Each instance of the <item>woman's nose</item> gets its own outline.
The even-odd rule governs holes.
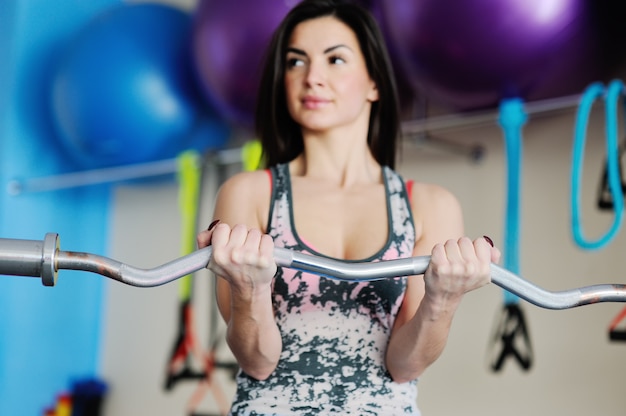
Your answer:
[[[308,70],[306,74],[306,83],[308,86],[321,85],[325,82],[326,77],[325,70],[322,64],[318,62],[311,62],[309,65]]]

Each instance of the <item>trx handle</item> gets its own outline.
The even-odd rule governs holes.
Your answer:
[[[41,277],[44,285],[55,286],[58,270],[64,269],[85,271],[95,273],[128,285],[139,287],[155,287],[171,282],[206,267],[211,257],[212,246],[206,247],[152,269],[140,269],[106,257],[87,253],[60,251],[58,234],[48,233],[43,241],[0,239],[0,275],[11,275]],[[429,264],[431,256],[421,256],[376,262],[360,263],[352,263],[295,252],[284,248],[274,248],[274,256],[277,266],[289,268],[343,281],[373,281],[391,278],[424,274]],[[565,309],[603,302],[626,302],[626,284],[601,284],[554,292],[546,290],[499,266],[491,264],[491,278],[493,283],[502,288],[537,306],[548,309]]]

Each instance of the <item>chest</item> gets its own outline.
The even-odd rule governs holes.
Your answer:
[[[384,185],[371,185],[348,190],[335,189],[323,185],[296,180],[293,184],[292,214],[295,230],[299,237],[317,251],[331,257],[352,260],[365,259],[375,254],[385,245],[389,234],[389,222],[388,207]]]

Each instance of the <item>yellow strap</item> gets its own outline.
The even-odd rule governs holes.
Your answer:
[[[241,153],[241,157],[244,171],[253,171],[258,169],[261,163],[262,153],[262,146],[259,140],[252,140],[247,142],[242,146]]]
[[[178,169],[177,174],[177,179],[179,183],[179,208],[181,215],[182,226],[181,243],[181,255],[184,256],[191,253],[196,249],[197,219],[201,178],[201,157],[197,151],[189,150],[181,153],[177,158]],[[259,140],[251,140],[244,144],[241,151],[241,157],[244,171],[254,171],[260,167],[262,155],[262,147]],[[186,275],[180,279],[179,292],[180,299],[190,299],[192,290],[192,275]]]
[[[180,154],[177,158],[178,167],[177,176],[179,184],[179,207],[182,222],[181,229],[181,255],[184,256],[193,252],[196,248],[197,218],[197,214],[199,206],[199,191],[201,179],[201,158],[197,151],[189,150]],[[191,297],[192,285],[192,275],[187,275],[180,279],[179,290],[179,296],[183,299],[188,299]]]

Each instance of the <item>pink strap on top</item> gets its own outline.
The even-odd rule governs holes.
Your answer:
[[[406,183],[407,194],[409,203],[412,201],[412,189],[414,182],[413,180],[407,180]]]
[[[273,189],[273,182],[271,170],[268,168],[269,169],[265,169],[265,171],[267,174],[269,179],[270,185],[270,194],[272,193]]]

